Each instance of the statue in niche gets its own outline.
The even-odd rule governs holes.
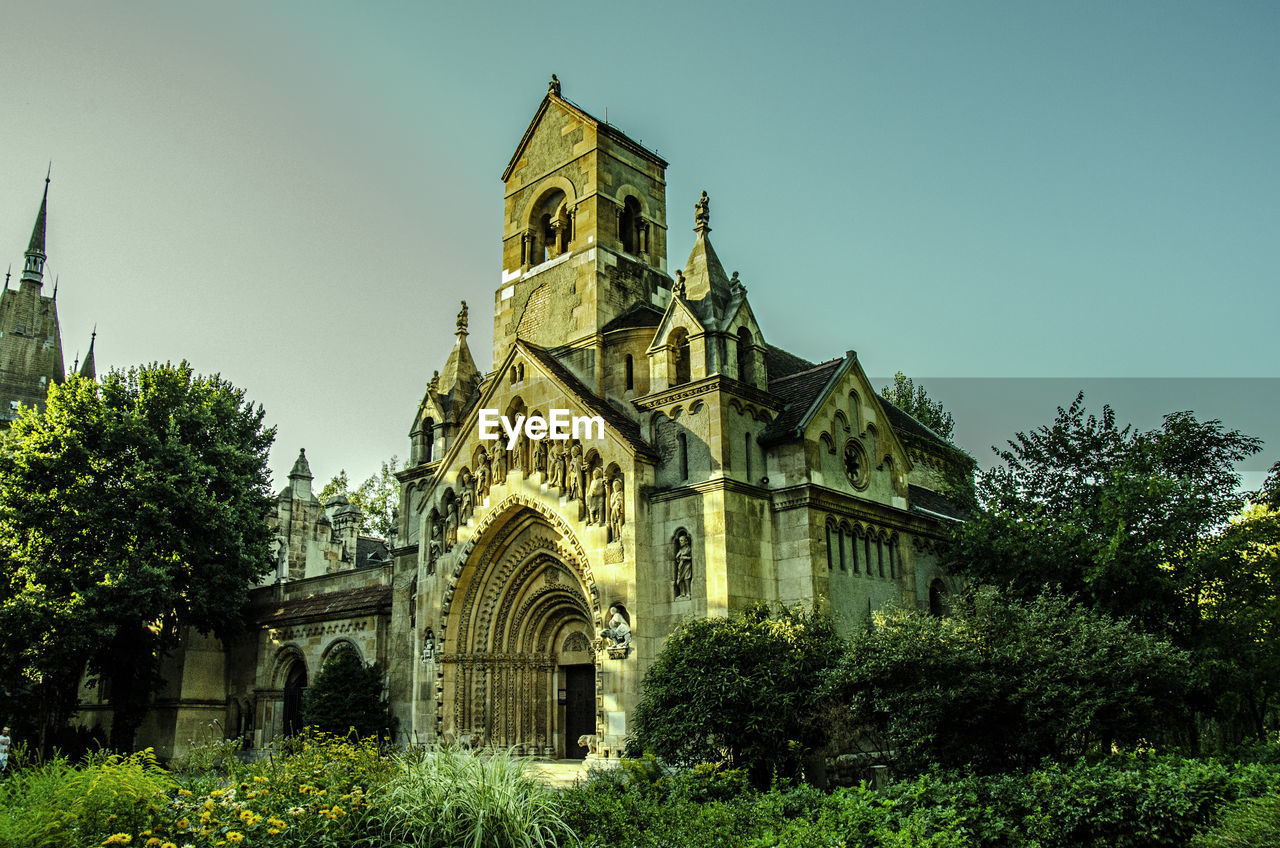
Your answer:
[[[428,573],[435,573],[435,564],[443,552],[443,525],[438,515],[433,517],[432,522],[431,538],[429,543],[428,556]]]
[[[615,648],[629,648],[632,640],[632,631],[624,611],[617,605],[611,605],[608,610],[610,617],[609,626],[601,631],[601,637],[606,640],[606,647]]]
[[[543,439],[537,442],[534,447],[534,452],[533,471],[546,475],[549,446],[548,448],[549,440]]]
[[[517,437],[512,464],[513,469],[523,473],[527,471],[527,465],[528,449],[529,439],[522,428]]]
[[[451,501],[448,506],[445,528],[445,533],[444,544],[446,549],[452,549],[457,543],[459,519],[457,501]]]
[[[481,450],[477,455],[477,467],[475,479],[475,497],[477,505],[483,501],[488,495],[489,483],[489,461],[487,455]]]
[[[428,664],[434,662],[436,652],[435,637],[432,629],[428,628],[424,635],[421,659],[422,664]]]
[[[501,483],[505,484],[507,474],[508,452],[500,446],[495,448],[494,472],[493,483],[497,484]]]
[[[462,509],[458,511],[458,518],[465,520],[471,517],[471,511],[475,509],[475,489],[473,488],[475,484],[475,478],[463,471],[458,480],[458,485],[462,490]]]
[[[550,470],[549,485],[553,488],[557,488],[563,491],[565,484],[565,459],[566,449],[558,442],[554,442],[550,448]]]
[[[614,478],[612,482],[612,491],[609,496],[608,511],[608,535],[609,541],[621,541],[622,532],[621,528],[624,523],[624,507],[623,484],[621,478]]]
[[[603,472],[601,468],[596,468],[592,471],[586,494],[587,508],[587,524],[603,525],[605,494],[606,489],[603,477]]]
[[[581,478],[583,469],[582,456],[582,447],[575,443],[571,448],[567,466],[568,486],[568,496],[570,500],[579,500],[582,496],[582,483]]]
[[[674,541],[675,547],[673,562],[674,589],[676,598],[691,597],[693,571],[692,552],[692,541],[688,532],[682,528],[676,532]]]

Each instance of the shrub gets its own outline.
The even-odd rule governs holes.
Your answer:
[[[507,753],[474,753],[457,748],[445,748],[417,751],[397,758],[398,772],[372,795],[371,802],[375,806],[376,829],[385,844],[418,848],[450,848],[468,846],[491,848],[544,848],[578,842],[562,821],[553,790],[525,772],[524,762]]]
[[[353,649],[337,649],[327,658],[313,683],[304,694],[301,712],[302,723],[326,733],[342,736],[354,730],[355,736],[388,735],[392,727],[392,717],[387,703],[383,698],[383,674],[375,664],[364,665]]]
[[[734,617],[691,620],[681,625],[669,638],[644,677],[641,698],[632,720],[638,747],[678,766],[707,763],[747,769],[756,787],[767,786],[772,773],[798,774],[803,756],[825,745],[825,731],[818,717],[816,691],[824,673],[836,663],[844,646],[829,618],[792,607],[773,616],[760,604]]]
[[[1280,796],[1274,793],[1263,797],[1244,800],[1236,803],[1226,809],[1219,824],[1209,831],[1196,837],[1192,844],[1196,848],[1253,848],[1280,845]]]

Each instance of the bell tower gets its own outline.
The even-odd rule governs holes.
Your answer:
[[[571,348],[560,357],[588,382],[600,355],[598,334],[614,319],[639,303],[660,307],[668,301],[671,282],[666,273],[665,161],[618,129],[564,98],[559,81],[553,74],[547,92],[503,174],[504,190],[503,271],[495,302],[494,363],[501,362],[516,337],[553,349]]]

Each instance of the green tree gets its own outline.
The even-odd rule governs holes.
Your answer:
[[[74,708],[81,674],[86,669],[106,682],[114,711],[112,745],[128,749],[158,680],[159,661],[187,626],[225,638],[242,628],[241,611],[251,587],[272,567],[266,518],[273,503],[266,457],[275,432],[263,426],[263,410],[218,376],[198,377],[186,362],[110,372],[99,384],[76,377],[50,387],[46,410],[26,409],[4,437],[0,452],[0,647],[7,689],[27,688],[44,728],[59,726]]]
[[[387,735],[392,729],[392,718],[387,701],[383,697],[383,672],[374,664],[364,665],[354,649],[340,647],[329,655],[312,684],[305,692],[301,709],[301,717],[304,724],[327,733],[345,735],[353,729],[358,736]]]
[[[946,410],[940,402],[930,398],[923,385],[918,386],[900,371],[894,375],[892,385],[887,385],[881,388],[880,394],[895,406],[908,414],[946,440],[951,441],[954,429],[954,420],[952,414]]]
[[[1259,500],[1268,503],[1276,508],[1280,508],[1280,461],[1277,461],[1271,468],[1259,492]]]
[[[632,720],[638,746],[674,764],[714,763],[733,768],[746,768],[757,786],[766,782],[773,771],[795,773],[803,756],[822,748],[827,739],[817,711],[816,689],[824,673],[838,661],[843,645],[830,618],[791,607],[771,617],[767,607],[758,604],[733,617],[687,620],[671,634],[644,678],[640,702]]]
[[[1064,760],[1158,737],[1178,724],[1188,675],[1187,656],[1166,641],[1051,593],[1027,602],[1011,600],[990,586],[957,600],[949,617],[937,618],[902,608],[876,616],[874,626],[854,636],[839,666],[825,683],[824,697],[847,708],[846,720],[861,751],[879,755],[905,775],[937,766],[991,772],[1034,767],[1045,758]]]
[[[394,512],[399,502],[399,482],[395,476],[398,466],[398,458],[394,456],[382,463],[378,472],[368,478],[355,490],[351,490],[347,472],[343,469],[327,483],[319,495],[321,502],[327,504],[330,499],[340,494],[346,496],[351,504],[360,509],[362,516],[360,532],[388,539],[395,528]]]

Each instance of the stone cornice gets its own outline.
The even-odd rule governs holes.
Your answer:
[[[866,501],[825,487],[812,484],[801,484],[773,492],[772,511],[779,512],[802,508],[837,514],[858,520],[887,526],[899,530],[944,541],[949,535],[936,523],[899,507]]]
[[[687,484],[671,489],[651,490],[646,495],[650,503],[655,503],[675,500],[711,492],[734,492],[765,499],[771,495],[768,489],[747,483],[728,477],[719,477],[710,480]]]
[[[718,393],[735,396],[767,407],[776,411],[781,410],[785,405],[785,401],[773,395],[727,377],[721,374],[715,374],[697,381],[676,386],[638,398],[632,401],[637,408],[648,411],[674,403],[709,394]]]

